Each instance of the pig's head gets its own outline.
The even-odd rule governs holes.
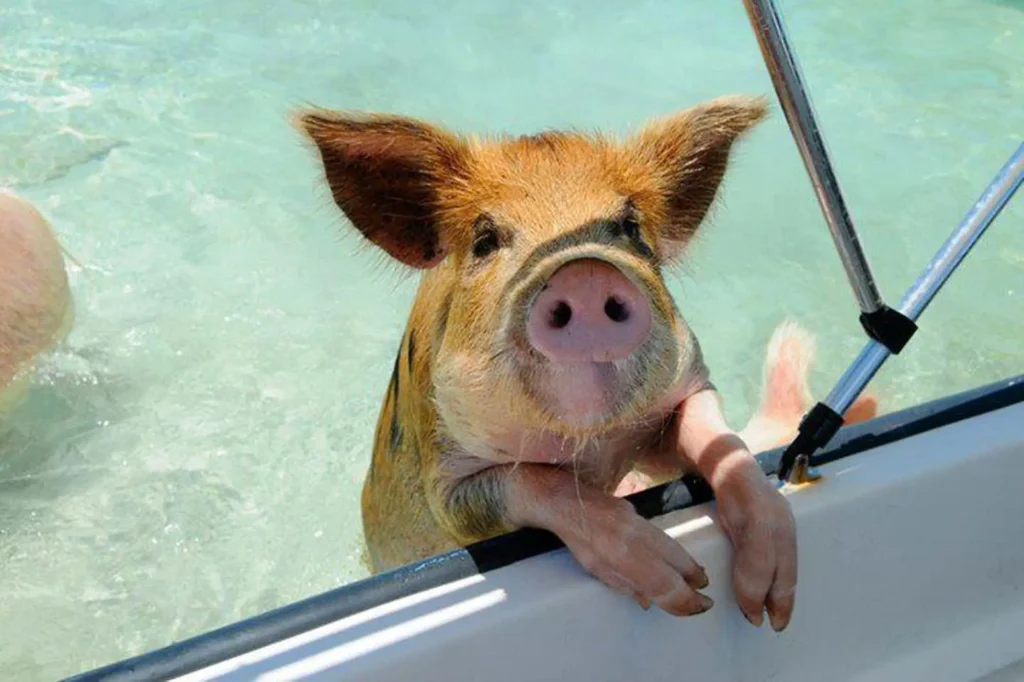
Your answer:
[[[295,123],[316,144],[335,203],[363,236],[396,260],[413,268],[430,269],[427,306],[436,306],[433,382],[437,404],[450,429],[478,436],[511,426],[550,430],[568,436],[587,436],[636,420],[683,377],[693,346],[663,279],[662,268],[679,257],[709,211],[723,177],[734,142],[766,114],[763,99],[727,96],[653,122],[623,141],[571,132],[547,132],[532,136],[484,140],[462,137],[421,121],[393,115],[352,115],[320,110],[300,111]]]

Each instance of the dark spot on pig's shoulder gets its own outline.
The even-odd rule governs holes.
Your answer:
[[[398,448],[402,440],[402,429],[399,420],[400,371],[401,347],[396,354],[390,381],[391,395],[391,418],[389,438],[390,448],[392,452]]]
[[[435,334],[436,343],[439,345],[445,336],[450,310],[453,300],[454,293],[449,290],[440,306],[437,318],[437,324]]]
[[[402,443],[403,435],[403,431],[398,416],[397,403],[392,411],[390,429],[389,446],[392,453],[396,452]]]
[[[413,370],[415,355],[415,337],[414,332],[410,331],[408,339],[406,356],[408,373],[411,375]]]
[[[399,393],[400,372],[399,369],[399,360],[401,353],[401,349],[400,347],[394,361],[393,368],[390,379],[390,384],[393,397],[396,401]]]

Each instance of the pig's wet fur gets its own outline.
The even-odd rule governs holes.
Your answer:
[[[74,324],[74,308],[65,267],[63,250],[50,224],[37,208],[24,199],[0,189],[0,418],[22,398],[28,388],[36,359],[66,338]]]
[[[678,409],[690,396],[713,388],[697,341],[664,284],[662,269],[678,261],[712,207],[734,143],[766,115],[763,99],[727,96],[653,122],[621,143],[603,136],[564,132],[485,140],[457,136],[436,126],[401,116],[309,110],[297,113],[294,122],[316,149],[335,202],[359,233],[401,264],[424,270],[379,417],[371,466],[362,492],[363,521],[371,569],[383,571],[513,529],[505,480],[526,464],[572,469],[578,494],[618,494],[683,473],[686,466],[667,441]],[[639,291],[650,311],[650,330],[628,355],[603,362],[599,338],[589,337],[585,361],[552,359],[532,345],[526,328],[536,299],[559,269],[586,259],[609,265]],[[778,328],[767,350],[762,406],[742,434],[756,452],[780,444],[793,434],[811,399],[806,381],[813,348],[809,335],[791,322]],[[859,417],[873,415],[873,402]]]

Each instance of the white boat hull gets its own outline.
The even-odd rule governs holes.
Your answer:
[[[632,680],[767,681],[1003,681],[1024,678],[1024,401],[875,447],[821,466],[823,480],[790,493],[799,533],[800,571],[796,613],[784,634],[749,625],[735,605],[729,584],[731,547],[714,522],[714,504],[705,504],[670,513],[654,521],[680,540],[709,571],[714,609],[697,617],[678,619],[655,610],[645,611],[586,575],[564,548],[396,598],[173,678],[180,680],[349,680],[353,682],[485,680],[492,682],[576,680],[618,682]],[[134,679],[120,671],[92,679]]]

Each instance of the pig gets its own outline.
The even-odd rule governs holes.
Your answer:
[[[361,501],[364,534],[372,572],[381,572],[523,527],[543,528],[557,535],[586,572],[647,609],[653,604],[671,615],[694,615],[710,609],[709,576],[681,545],[641,516],[622,495],[642,483],[693,472],[705,478],[715,492],[720,522],[734,549],[732,584],[739,608],[753,625],[785,629],[794,608],[797,573],[796,532],[790,505],[750,454],[789,439],[810,402],[806,376],[812,339],[793,322],[783,322],[768,345],[762,404],[746,430],[737,433],[728,426],[698,342],[665,285],[663,271],[679,262],[713,206],[735,143],[768,114],[764,97],[723,96],[649,122],[627,138],[553,130],[530,135],[481,137],[457,134],[433,123],[397,114],[338,111],[312,106],[295,110],[292,122],[305,139],[338,208],[366,244],[378,248],[390,261],[422,274],[381,408]]]
[[[0,416],[11,409],[25,393],[31,369],[35,360],[65,338],[73,325],[74,309],[62,248],[50,224],[37,208],[25,199],[0,190]]]

